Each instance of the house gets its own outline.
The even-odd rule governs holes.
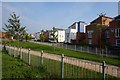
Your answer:
[[[75,22],[71,25],[68,27],[69,28],[65,30],[65,43],[72,43],[72,44],[76,43],[76,39],[77,41],[78,42],[79,42],[79,38],[78,38],[80,33],[85,33],[85,29],[86,23],[82,21],[78,21],[80,22]],[[78,33],[77,34],[77,32],[78,32]]]
[[[54,39],[53,41],[53,36],[50,34],[53,34],[54,33],[54,34],[56,37],[57,38],[57,42],[62,43],[65,41],[65,30],[63,29],[55,28],[54,27],[52,31],[51,29],[49,32],[49,41],[52,42],[56,42]],[[53,32],[54,31],[55,31],[55,33]]]
[[[109,27],[109,23],[113,20],[112,19],[111,17],[108,17],[104,15],[99,15],[99,17],[94,20],[88,25],[86,27],[86,42],[85,40],[86,44],[99,47],[103,46],[105,45],[104,41],[105,43],[104,34],[104,30],[105,30]]]
[[[35,41],[39,41],[40,40],[40,36],[41,32],[38,32],[34,34],[35,38]]]
[[[110,23],[109,31],[110,29],[109,33],[110,31],[109,38],[109,42],[111,46],[120,46],[120,15],[117,16],[113,19],[114,20],[110,22]]]
[[[43,33],[44,37],[44,41],[47,42],[49,41],[49,33],[50,32],[46,31]]]
[[[0,38],[6,39],[4,38],[9,38],[9,34],[6,32],[0,32]]]

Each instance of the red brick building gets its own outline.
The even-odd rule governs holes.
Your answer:
[[[44,35],[45,40],[43,41],[49,41],[49,32],[47,31],[43,33]]]
[[[0,38],[9,38],[9,34],[5,32],[0,32]]]
[[[120,46],[120,15],[116,17],[113,19],[114,20],[110,22],[109,33],[110,31],[109,41],[111,46]]]
[[[85,36],[86,34],[81,32],[77,32],[76,35],[76,44],[84,45],[85,43]]]
[[[109,26],[109,24],[112,20],[112,18],[102,15],[99,16],[99,17],[91,22],[89,26],[88,24],[86,27],[86,44],[90,45],[97,46],[99,47],[104,45],[103,36],[104,38],[104,30],[108,28]]]

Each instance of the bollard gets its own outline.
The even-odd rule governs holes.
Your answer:
[[[41,52],[41,63],[43,66],[43,49]]]
[[[20,58],[22,61],[22,46],[20,49]]]
[[[104,60],[102,63],[102,80],[105,80],[105,69],[106,65]]]
[[[61,57],[61,77],[63,80],[64,76],[64,54],[62,54]]]
[[[30,47],[28,50],[28,65],[30,65]]]

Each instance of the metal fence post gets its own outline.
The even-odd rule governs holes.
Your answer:
[[[43,49],[41,52],[41,63],[43,66]]]
[[[96,55],[98,51],[97,47],[96,46]]]
[[[28,50],[28,63],[30,66],[30,47]]]
[[[61,77],[63,80],[64,76],[64,54],[62,54],[61,57]]]
[[[76,43],[75,45],[75,51],[76,49]]]
[[[82,50],[82,45],[81,47],[81,52]]]
[[[13,54],[14,52],[13,56],[15,57],[15,45],[13,48]]]
[[[66,45],[66,50],[67,48],[67,43]]]
[[[117,71],[117,77],[120,77],[120,68],[118,68]]]
[[[104,60],[102,63],[102,80],[105,80],[105,69],[106,65]]]
[[[108,52],[108,51],[106,47],[106,57]]]
[[[89,53],[89,45],[87,48],[87,52]]]
[[[22,61],[22,47],[20,47],[20,58]]]

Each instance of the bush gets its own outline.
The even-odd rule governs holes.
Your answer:
[[[5,44],[13,42],[13,40],[8,40],[10,39],[6,40],[2,40],[2,44],[5,45]]]

